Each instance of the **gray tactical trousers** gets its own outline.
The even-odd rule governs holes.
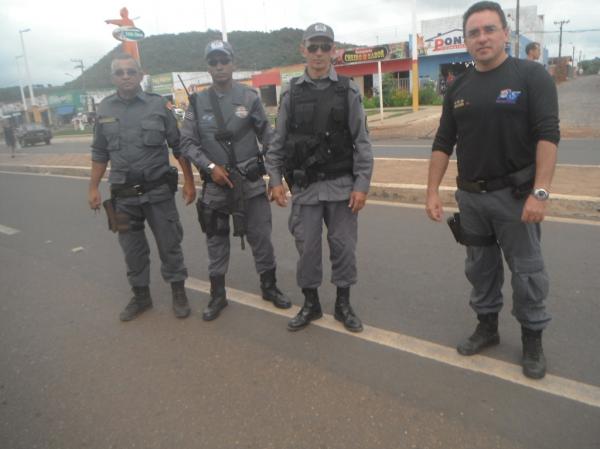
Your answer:
[[[124,253],[127,267],[127,275],[129,283],[133,287],[147,286],[150,282],[149,270],[150,266],[150,250],[143,226],[143,221],[147,221],[154,235],[161,261],[161,272],[164,280],[170,283],[185,280],[187,276],[187,270],[185,266],[181,245],[183,233],[174,198],[154,203],[147,202],[136,204],[131,204],[131,199],[117,200],[117,210],[128,214],[133,219],[129,222],[134,224],[138,223],[141,229],[133,230],[123,233],[119,233],[119,242]]]
[[[323,201],[315,205],[309,205],[293,204],[289,220],[289,229],[294,237],[299,256],[297,267],[297,283],[300,288],[318,288],[322,281],[322,243],[323,221],[327,227],[327,240],[329,245],[332,268],[331,282],[338,287],[348,287],[357,283],[356,255],[355,255],[357,239],[358,214],[354,214],[348,206],[348,200],[342,201]]]
[[[456,197],[460,212],[462,228],[469,234],[482,235],[495,235],[500,245],[481,247],[468,246],[465,264],[465,273],[473,288],[470,297],[470,305],[477,314],[498,313],[503,305],[502,287],[504,279],[502,252],[512,273],[513,304],[512,313],[522,326],[535,330],[540,330],[546,327],[551,318],[547,312],[544,303],[549,291],[549,279],[544,266],[540,245],[541,231],[540,224],[527,224],[520,221],[525,199],[518,200],[513,197],[509,188],[481,194],[457,190]]]
[[[274,252],[271,240],[272,222],[270,204],[265,194],[261,194],[246,200],[246,217],[247,221],[246,226],[247,233],[246,238],[252,250],[256,271],[260,274],[276,267]],[[206,238],[209,260],[209,276],[214,276],[225,275],[228,270],[230,254],[230,235],[214,235]]]

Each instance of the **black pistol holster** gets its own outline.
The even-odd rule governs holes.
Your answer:
[[[466,233],[461,226],[459,213],[455,213],[447,219],[448,225],[457,243],[467,246],[490,246],[498,243],[494,234],[484,236]]]

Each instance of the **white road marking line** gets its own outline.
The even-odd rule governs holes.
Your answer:
[[[8,227],[9,226],[0,225],[0,233],[7,235],[12,235],[16,234],[20,232],[20,230]]]
[[[430,149],[432,145],[430,143],[429,145],[423,144],[416,144],[412,145],[408,144],[372,144],[372,147],[377,148],[426,148]]]
[[[350,333],[329,314],[324,314],[322,319],[312,322],[310,326],[315,326],[380,345],[459,368],[486,375],[539,391],[594,407],[600,408],[600,387],[549,374],[544,379],[534,380],[526,378],[522,373],[520,366],[480,355],[467,357],[459,355],[455,349],[402,334],[365,325],[363,333]],[[292,318],[299,310],[298,305],[286,310],[275,308],[270,302],[263,300],[260,296],[231,288],[227,288],[227,298],[233,302],[277,315]],[[190,277],[186,281],[186,287],[210,295],[210,283],[199,279]],[[288,332],[283,328],[281,332]]]

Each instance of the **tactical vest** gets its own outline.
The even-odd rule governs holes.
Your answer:
[[[307,83],[296,84],[297,78],[290,79],[290,113],[287,124],[285,171],[285,177],[288,184],[302,187],[321,179],[331,179],[347,174],[352,174],[354,145],[348,125],[348,100],[349,78],[340,75],[338,80],[323,90],[316,89]]]
[[[199,94],[193,94],[193,98],[195,102],[195,107],[194,112],[196,116],[202,149],[210,160],[216,164],[224,166],[229,164],[229,159],[227,151],[223,148],[222,144],[218,142],[215,136],[219,131],[217,122],[209,100],[208,91],[205,91]],[[232,140],[235,151],[235,158],[239,164],[249,160],[254,160],[259,156],[259,151],[250,113],[250,109],[251,105],[241,104],[239,105],[234,105],[234,113],[228,116],[224,113],[227,130],[233,134]]]

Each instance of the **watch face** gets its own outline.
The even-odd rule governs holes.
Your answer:
[[[533,193],[535,198],[536,198],[543,201],[548,199],[549,197],[549,193],[544,189],[535,189]]]

